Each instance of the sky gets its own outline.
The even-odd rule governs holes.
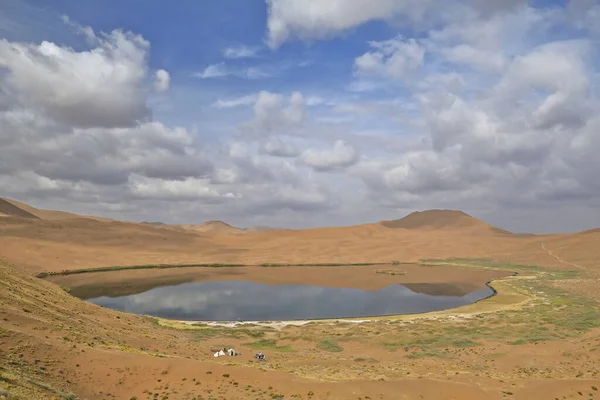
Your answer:
[[[518,232],[570,232],[600,227],[600,45],[600,0],[263,0],[179,1],[176,5],[156,0],[3,0],[0,4],[0,195],[41,207],[127,220],[190,224],[219,219],[240,227],[261,226],[297,228],[349,225],[400,218],[413,211],[457,208],[502,228]]]

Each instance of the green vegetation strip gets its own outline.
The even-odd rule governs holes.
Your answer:
[[[544,269],[536,266],[528,266],[505,264],[495,262],[489,259],[478,259],[451,258],[447,259],[422,259],[417,262],[401,262],[397,261],[370,263],[299,263],[295,264],[291,263],[273,263],[251,264],[219,263],[166,264],[155,264],[120,266],[113,266],[81,269],[65,270],[53,272],[41,272],[35,276],[39,278],[44,278],[52,276],[63,276],[89,273],[110,272],[132,270],[159,269],[194,268],[252,267],[335,267],[358,266],[379,266],[388,265],[417,264],[425,267],[430,266],[443,266],[476,267],[474,268],[505,270],[536,273],[537,272],[544,272]],[[378,270],[377,273],[396,275],[402,275],[402,272],[391,270]],[[576,274],[578,271],[562,271],[567,274]]]
[[[202,268],[245,267],[330,267],[353,266],[368,266],[387,265],[390,263],[320,263],[298,264],[265,263],[261,264],[233,264],[209,263],[207,264],[155,264],[143,265],[121,266],[100,267],[94,268],[67,270],[52,272],[41,272],[35,276],[39,278],[44,278],[52,276],[63,276],[89,273],[110,272],[132,270],[159,269],[194,268]]]

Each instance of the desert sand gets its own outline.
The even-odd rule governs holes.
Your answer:
[[[301,230],[241,231],[229,225],[211,222],[212,229],[116,221],[36,208],[6,199],[0,202],[0,393],[16,399],[291,399],[539,399],[600,398],[600,229],[573,234],[515,235],[489,225],[459,211],[438,210],[413,214],[403,219],[347,227]],[[283,282],[334,284],[376,289],[391,282],[450,282],[477,285],[492,279],[499,296],[457,309],[423,315],[376,318],[366,321],[328,321],[276,328],[258,325],[235,328],[198,326],[121,313],[80,301],[53,282],[35,277],[40,273],[105,267],[162,264],[207,264],[211,263],[250,265],[233,269],[247,280],[276,283]],[[139,270],[50,277],[74,285],[113,284],[190,274],[191,269],[165,270]],[[242,355],[213,359],[211,349],[233,345]],[[227,273],[206,269],[206,279],[229,279]],[[252,357],[256,351],[266,352],[269,362],[257,363]],[[377,274],[380,269],[403,270],[405,275]],[[262,264],[299,264],[294,267],[266,267]],[[353,263],[382,263],[363,267],[342,266]],[[314,266],[326,263],[340,266]]]

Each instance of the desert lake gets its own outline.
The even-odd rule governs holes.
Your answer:
[[[444,286],[433,284],[430,289],[440,294],[420,293],[400,284],[391,285],[379,290],[367,290],[348,288],[337,288],[306,285],[273,285],[244,281],[214,281],[212,282],[197,282],[157,287],[141,293],[116,297],[104,296],[88,299],[92,303],[121,311],[178,320],[199,321],[248,321],[293,320],[366,317],[419,313],[449,309],[472,303],[493,295],[493,290],[487,287],[462,295],[444,295]]]
[[[507,275],[506,272],[437,266],[425,267],[413,264],[402,265],[321,267],[315,266],[289,267],[201,267],[114,271],[49,277],[48,279],[68,289],[72,295],[101,306],[135,314],[149,315],[169,319],[193,321],[250,321],[355,318],[420,313],[450,309],[473,303],[493,295],[493,290],[485,282]]]

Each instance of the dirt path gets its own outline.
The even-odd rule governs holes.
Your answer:
[[[555,254],[549,249],[546,246],[544,242],[540,242],[542,249],[544,249],[548,254],[559,262],[565,264],[573,266],[581,270],[585,270],[585,268],[584,267],[574,263],[572,263],[563,259]]]

